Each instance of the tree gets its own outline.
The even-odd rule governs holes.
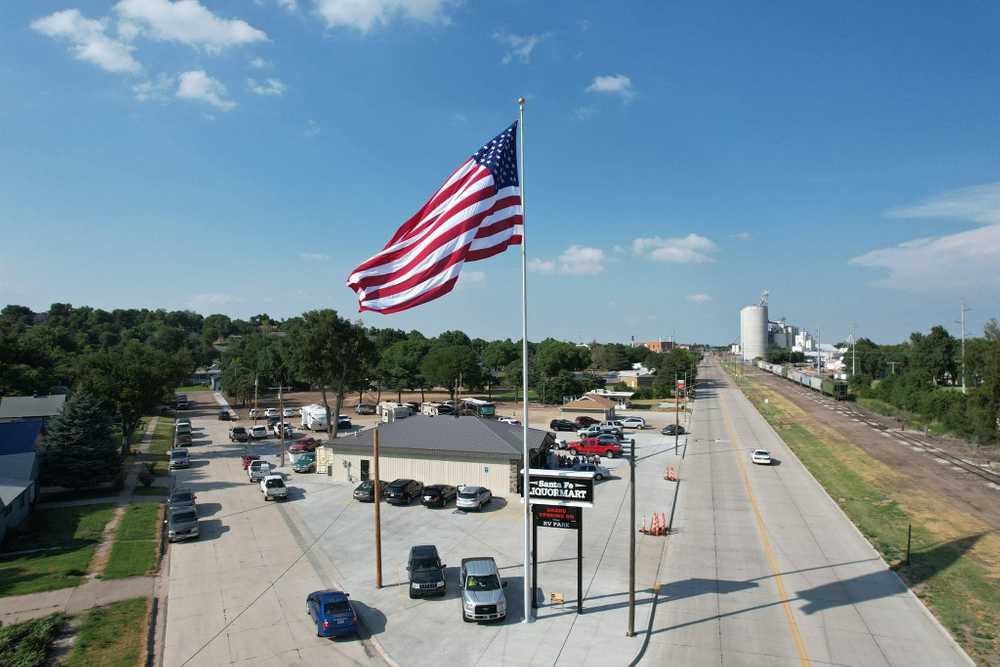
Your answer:
[[[936,325],[927,336],[917,333],[911,334],[912,356],[912,362],[915,368],[920,368],[928,371],[936,384],[942,384],[949,379],[953,382],[957,376],[956,370],[957,342],[942,326]]]
[[[221,314],[213,314],[204,318],[202,325],[201,338],[206,344],[210,346],[218,339],[223,339],[230,334],[232,326],[232,321],[228,316]]]
[[[534,368],[544,379],[556,376],[563,371],[579,371],[588,367],[591,361],[590,352],[587,348],[549,338],[538,344],[534,361]]]
[[[996,318],[991,318],[984,326],[984,335],[986,339],[992,342],[1000,342],[1000,325]]]
[[[319,389],[326,412],[329,437],[335,439],[337,418],[343,405],[344,394],[348,387],[360,380],[366,365],[374,355],[374,346],[362,327],[338,316],[332,309],[305,312],[302,317],[291,325],[289,348],[293,371],[298,377]],[[329,390],[335,391],[335,411],[331,414],[328,397]]]
[[[492,387],[494,382],[501,377],[503,370],[510,364],[520,359],[520,349],[509,339],[489,342],[481,353],[480,358],[484,370],[489,391],[489,396],[492,400]]]
[[[406,338],[391,345],[383,352],[378,367],[379,376],[386,382],[386,386],[397,391],[397,399],[401,402],[401,390],[409,390],[420,389],[423,398],[423,389],[426,383],[421,372],[421,363],[431,345],[426,339],[418,338]]]
[[[114,349],[92,353],[81,358],[78,365],[78,383],[81,389],[93,394],[113,408],[121,420],[122,438],[121,448],[122,456],[129,454],[130,437],[143,416],[151,414],[194,369],[178,358],[134,340],[129,340]]]
[[[584,391],[582,382],[576,378],[573,372],[564,370],[559,372],[556,376],[547,378],[543,381],[542,388],[542,395],[543,403],[550,403],[555,401],[559,401],[565,397],[575,397],[581,395]]]
[[[596,344],[591,346],[590,352],[592,360],[592,368],[609,371],[630,369],[633,362],[631,352],[636,349],[620,344],[612,343],[610,344]],[[649,351],[643,346],[642,359],[636,359],[636,361],[644,360]]]
[[[471,345],[451,344],[433,346],[423,359],[420,365],[420,370],[423,375],[432,386],[442,386],[448,390],[453,401],[455,396],[455,391],[461,378],[463,384],[474,385],[478,382],[479,372],[479,366],[477,356]]]
[[[44,483],[77,490],[120,480],[122,460],[113,437],[111,421],[102,402],[94,396],[85,392],[78,392],[65,403],[63,413],[49,420],[43,444],[40,472]]]

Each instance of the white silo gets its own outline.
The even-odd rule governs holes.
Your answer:
[[[744,360],[751,361],[756,358],[766,358],[768,335],[767,327],[768,323],[768,308],[765,302],[759,305],[746,306],[740,310],[740,333],[741,347]]]

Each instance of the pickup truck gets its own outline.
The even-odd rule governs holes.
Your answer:
[[[461,591],[462,619],[466,622],[497,620],[506,618],[506,597],[503,589],[506,588],[506,582],[501,582],[495,561],[492,557],[462,558],[459,579]]]
[[[252,483],[258,482],[271,474],[272,465],[268,462],[263,460],[255,460],[250,462],[249,466],[247,468],[248,479]]]
[[[288,490],[281,475],[275,475],[267,474],[260,482],[260,489],[266,502],[272,499],[285,500],[288,496]]]
[[[622,448],[620,444],[606,442],[602,442],[596,438],[585,438],[578,441],[568,443],[567,449],[572,455],[585,454],[592,454],[609,458],[614,458],[621,455]]]

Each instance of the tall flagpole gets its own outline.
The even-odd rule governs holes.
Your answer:
[[[528,358],[527,323],[526,255],[524,198],[524,114],[525,98],[519,97],[517,101],[519,106],[520,152],[520,165],[519,176],[522,204],[521,258],[522,262],[522,388],[523,410],[522,416],[523,496],[524,507],[523,540],[523,623],[531,623],[531,601],[530,597],[531,585],[529,574],[530,556],[530,526],[531,516],[529,496],[529,470],[530,464],[528,442]]]

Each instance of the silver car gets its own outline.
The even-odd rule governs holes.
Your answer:
[[[194,538],[198,538],[199,534],[198,521],[197,514],[194,507],[174,509],[168,513],[168,517],[164,522],[167,526],[168,541],[173,542],[179,540]]]
[[[503,589],[507,586],[506,582],[501,582],[495,561],[492,557],[462,558],[459,581],[461,589],[462,617],[465,622],[500,620],[506,618],[506,597]]]
[[[187,468],[190,467],[190,458],[187,450],[176,448],[170,451],[169,460],[169,469]]]
[[[492,494],[490,490],[484,487],[476,486],[460,486],[458,492],[456,502],[457,508],[468,511],[474,509],[479,511],[492,500]]]

